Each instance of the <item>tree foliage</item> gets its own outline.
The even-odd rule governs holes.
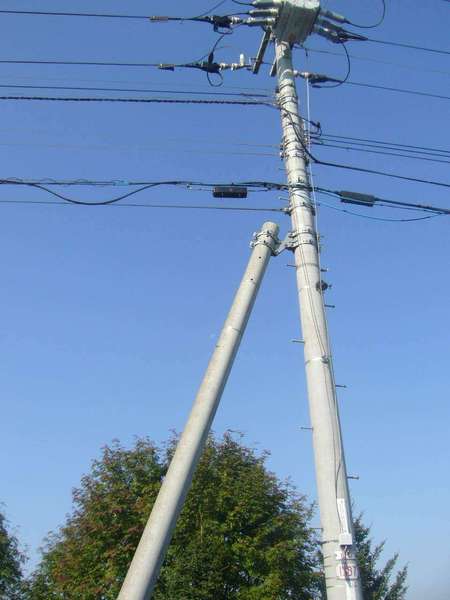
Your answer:
[[[182,512],[153,597],[157,600],[282,600],[288,599],[303,600],[325,597],[318,550],[319,545],[310,528],[311,508],[290,486],[278,480],[266,467],[267,454],[259,455],[227,433],[221,440],[209,439]],[[115,600],[176,446],[174,438],[163,452],[147,439],[138,439],[132,449],[126,449],[117,442],[104,448],[101,457],[93,462],[91,472],[82,479],[80,487],[73,492],[74,510],[58,532],[49,536],[42,552],[42,561],[30,581],[27,600]],[[405,600],[407,568],[395,574],[397,555],[379,569],[378,564],[384,544],[373,546],[369,528],[365,527],[360,516],[355,522],[355,535],[365,600]],[[20,576],[20,563],[15,563],[16,575]]]
[[[0,512],[0,600],[19,600],[22,596],[23,589],[22,566],[25,559],[19,548],[18,542],[16,538],[8,529],[5,516]]]
[[[319,578],[316,572],[316,543],[309,527],[310,509],[302,498],[268,471],[265,465],[266,455],[260,456],[228,435],[220,441],[210,439],[202,458],[181,516],[154,596],[155,600],[280,600],[288,597],[298,600],[309,600],[317,588]],[[168,464],[174,445],[170,444],[166,452],[160,452],[149,440],[138,440],[134,448],[127,450],[118,443],[104,448],[101,460],[94,461],[91,473],[83,478],[80,486],[74,493],[74,510],[58,533],[49,537],[43,551],[42,562],[32,578],[30,600],[115,600]]]
[[[384,541],[373,548],[373,543],[370,537],[370,528],[364,526],[361,514],[354,522],[357,551],[357,555],[362,580],[364,600],[405,600],[407,589],[406,585],[407,573],[407,566],[396,573],[394,572],[398,559],[398,554],[388,560],[382,568],[377,567],[384,548]]]

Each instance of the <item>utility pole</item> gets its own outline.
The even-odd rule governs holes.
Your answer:
[[[230,372],[269,260],[279,246],[277,225],[267,221],[263,226],[261,232],[255,235],[252,244],[253,250],[245,273],[235,297],[203,379],[186,425],[177,447],[137,549],[117,600],[149,600],[155,585],[180,512],[191,483],[194,472],[203,450],[224,388]]]
[[[278,101],[280,109],[283,133],[283,152],[290,193],[289,209],[291,217],[298,291],[304,343],[305,365],[314,450],[317,487],[322,533],[322,547],[327,595],[327,600],[363,600],[361,585],[355,554],[355,544],[351,508],[332,361],[323,296],[319,254],[319,243],[315,223],[315,210],[310,197],[310,183],[308,175],[308,159],[303,124],[299,114],[297,93],[293,69],[291,43],[279,40],[275,33],[276,61],[278,84]]]

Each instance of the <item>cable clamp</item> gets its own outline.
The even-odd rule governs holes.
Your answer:
[[[330,364],[330,357],[325,355],[317,357],[315,357],[305,361],[305,366],[313,362],[321,362],[324,364]]]
[[[276,257],[280,254],[285,250],[294,250],[298,247],[299,243],[298,238],[298,233],[291,231],[286,236],[284,240],[279,242],[279,244],[274,254]]]
[[[278,250],[282,242],[281,243],[277,236],[272,234],[269,230],[263,230],[259,232],[254,232],[250,246],[252,249],[259,245],[263,245],[268,247],[271,251],[273,256],[278,256]]]

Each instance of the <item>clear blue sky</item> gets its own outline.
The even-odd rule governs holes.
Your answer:
[[[8,516],[33,558],[46,533],[58,527],[71,507],[71,492],[103,445],[116,437],[129,444],[136,435],[146,435],[162,443],[173,429],[181,429],[248,256],[248,240],[269,214],[5,204],[0,203],[1,292],[1,498]],[[323,207],[319,221],[324,240],[323,262],[330,268],[330,323],[338,381],[349,386],[340,396],[348,467],[362,479],[351,484],[354,500],[377,540],[387,539],[387,556],[399,551],[401,563],[410,563],[410,600],[447,600],[449,587],[449,411],[448,392],[449,220],[444,218],[414,223],[386,223],[350,216]],[[255,145],[280,143],[278,112],[263,107],[82,104],[1,102],[0,123],[1,174],[3,178],[182,179],[212,180],[265,179],[283,181],[282,165],[274,149]],[[229,428],[245,432],[247,441],[271,451],[270,467],[281,477],[288,477],[313,500],[315,493],[310,439],[299,427],[309,424],[301,348],[289,342],[300,335],[294,276],[286,253],[272,262],[214,425],[217,434]],[[195,24],[157,25],[141,21],[1,16],[0,58],[169,62],[191,61],[206,53],[216,38],[209,27]],[[320,120],[326,133],[390,140],[423,146],[448,147],[449,101],[344,86],[331,90],[313,90],[311,101],[312,119]],[[2,84],[71,85],[209,90],[203,74],[195,72],[162,72],[150,69],[0,65]],[[449,95],[449,57],[366,43],[348,45],[351,54],[386,62],[352,61],[352,80]],[[448,49],[450,6],[441,0],[388,2],[385,24],[368,33],[373,37]],[[313,169],[320,186],[374,193],[387,198],[449,206],[448,189],[320,167]],[[179,3],[107,0],[2,0],[0,8],[137,13],[197,14],[208,8],[208,2]],[[424,178],[448,181],[448,165],[316,147],[320,158]],[[254,56],[260,33],[242,28],[224,40],[219,59],[235,61],[241,51]],[[340,76],[346,73],[344,57],[296,52],[296,66]],[[327,6],[359,22],[372,22],[380,12],[377,1],[328,0]],[[208,192],[162,189],[142,194],[140,202],[212,203]],[[274,83],[264,70],[257,78],[248,73],[226,74],[223,92],[235,87],[273,89]],[[1,187],[0,200],[49,200],[45,194],[32,189]],[[281,206],[277,193],[252,195],[250,202],[256,206]],[[111,197],[114,189],[74,190],[74,194],[91,200]],[[339,53],[340,49],[315,37],[307,44]],[[400,213],[374,208],[370,215],[400,217]],[[289,229],[287,218],[278,216],[283,233]]]

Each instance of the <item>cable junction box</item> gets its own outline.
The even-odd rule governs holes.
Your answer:
[[[292,44],[297,43],[301,45],[312,32],[315,23],[320,11],[320,0],[255,0],[252,4],[256,10],[251,12],[255,17],[254,22],[262,25],[264,20],[271,26],[274,36],[280,41]]]

